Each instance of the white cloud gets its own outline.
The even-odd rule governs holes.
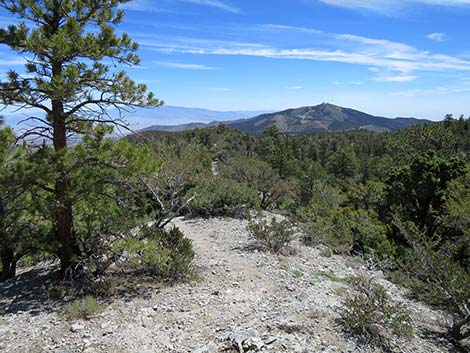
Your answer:
[[[15,18],[14,17],[0,16],[0,26],[5,27],[9,25],[16,24],[17,22]]]
[[[397,2],[390,0],[330,0],[318,0],[321,2],[325,3],[329,5],[348,8],[357,9],[363,9],[375,11],[380,12],[387,12],[397,7]]]
[[[263,24],[265,25],[260,25],[259,27],[266,30],[279,31],[289,31],[302,32],[312,34],[320,34],[324,33],[323,31],[311,28],[305,27],[300,27],[287,25],[271,24]]]
[[[318,0],[321,2],[334,6],[355,9],[361,9],[374,11],[382,13],[391,13],[407,5],[419,4],[424,5],[447,6],[447,7],[470,6],[470,0],[398,0],[328,0]]]
[[[305,88],[302,86],[289,86],[285,88],[288,90],[294,91],[298,90],[302,90]]]
[[[427,38],[434,41],[439,42],[443,42],[447,40],[447,36],[443,33],[433,33],[429,34],[425,37]]]
[[[187,3],[209,7],[210,7],[233,13],[243,13],[240,9],[219,0],[166,0],[160,2],[160,4],[156,4],[155,1],[147,0],[136,0],[122,5],[122,8],[125,9],[135,11],[160,12],[175,12],[167,8],[162,7],[161,4],[166,4],[170,6],[172,2]]]
[[[470,87],[451,87],[439,86],[427,89],[415,89],[393,92],[392,95],[397,96],[409,97],[424,96],[431,96],[452,95],[466,93],[470,92]]]
[[[193,90],[204,91],[218,93],[226,93],[231,92],[234,90],[232,88],[224,87],[216,87],[198,86],[188,86],[184,88]]]
[[[157,49],[161,52],[166,52],[170,53],[174,51],[198,48],[211,49],[216,49],[229,47],[230,48],[238,48],[242,49],[246,48],[259,49],[265,48],[265,45],[257,43],[242,42],[221,40],[202,38],[196,38],[172,36],[165,36],[159,37],[153,34],[141,33],[134,33],[133,36],[138,41],[141,46],[145,46]]]
[[[284,59],[292,59],[346,63],[370,66],[376,71],[379,69],[395,72],[408,74],[415,71],[470,71],[470,61],[442,54],[435,54],[424,51],[420,51],[410,46],[399,43],[347,35],[338,35],[337,38],[345,40],[344,47],[351,47],[351,42],[356,42],[352,49],[334,48],[320,48],[316,49],[300,48],[284,49],[260,44],[224,42],[220,41],[195,40],[189,37],[187,41],[181,39],[177,42],[166,40],[161,42],[157,40],[147,41],[141,44],[151,46],[157,51],[165,53],[180,53],[204,55],[248,56]],[[341,46],[340,42],[336,43]]]
[[[406,76],[399,75],[397,76],[379,76],[375,78],[376,81],[389,82],[400,82],[398,83],[409,82],[414,80],[418,77],[410,75]]]
[[[17,57],[19,58],[4,59],[0,59],[0,66],[17,66],[24,65],[26,62],[27,61],[23,58],[21,58]],[[3,56],[2,52],[1,54],[0,52],[1,56]]]
[[[167,8],[163,8],[160,3],[158,5],[154,2],[150,0],[135,0],[130,2],[122,4],[121,7],[123,9],[132,11],[153,12],[171,13],[175,11],[173,11]]]
[[[230,5],[224,2],[217,0],[178,0],[176,1],[190,3],[200,5],[216,8],[229,12],[234,13],[241,13],[242,11],[238,8]]]
[[[234,91],[230,88],[222,87],[211,87],[207,88],[208,91],[215,92],[223,93],[225,92],[229,92]]]
[[[321,61],[367,66],[369,71],[376,74],[376,80],[386,82],[409,82],[417,78],[417,72],[459,72],[464,73],[470,71],[470,59],[422,50],[418,49],[411,45],[386,39],[372,38],[351,34],[342,34],[325,32],[310,28],[270,24],[272,25],[258,25],[256,28],[269,32],[296,32],[308,34],[308,42],[312,47],[289,46],[289,41],[278,35],[269,40],[269,44],[182,37],[157,37],[144,34],[137,36],[140,43],[161,53],[175,53],[201,55],[245,56],[260,57],[280,59]],[[265,33],[263,38],[268,38]]]
[[[188,70],[216,70],[219,68],[207,66],[202,64],[192,64],[184,63],[172,62],[168,62],[154,61],[153,63],[159,66],[170,68]]]
[[[364,82],[362,81],[349,81],[345,82],[341,81],[335,81],[331,83],[334,85],[340,86],[342,85],[355,86],[359,86],[364,84]]]

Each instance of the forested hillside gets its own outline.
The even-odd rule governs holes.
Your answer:
[[[35,113],[26,117],[24,130],[16,131],[0,122],[0,352],[109,352],[163,351],[216,352],[221,351],[244,352],[304,352],[314,350],[380,352],[441,352],[468,351],[470,330],[470,119],[446,117],[443,122],[380,133],[361,130],[290,135],[264,120],[263,134],[256,137],[222,125],[179,132],[145,132],[115,139],[115,132],[130,129],[123,117],[131,110],[163,105],[144,85],[134,82],[120,67],[139,65],[138,44],[115,28],[123,21],[127,0],[42,0],[0,0],[0,10],[24,21],[0,29],[0,42],[25,60],[24,71],[12,69],[0,77],[0,105]],[[347,111],[369,125],[369,118],[356,111]],[[337,118],[338,107],[322,106]]]
[[[156,280],[190,278],[195,251],[191,242],[179,228],[168,228],[174,217],[184,216],[188,219],[223,217],[248,219],[247,230],[261,250],[284,255],[294,241],[322,251],[322,256],[349,256],[359,258],[368,268],[382,270],[391,281],[410,290],[414,298],[446,311],[450,317],[445,338],[463,348],[468,337],[470,273],[470,227],[469,120],[448,118],[443,122],[410,128],[392,133],[376,133],[364,131],[336,132],[296,136],[282,136],[274,126],[259,138],[223,126],[174,133],[162,132],[147,132],[114,141],[105,137],[107,129],[85,137],[84,142],[69,150],[70,161],[89,160],[91,164],[73,173],[75,223],[77,239],[80,243],[80,267],[75,268],[73,280],[60,290],[64,295],[81,293],[87,296],[62,309],[70,319],[87,318],[100,308],[98,302],[115,292],[113,281],[132,275],[133,281],[150,276]],[[47,188],[50,166],[42,162],[52,148],[46,145],[34,149],[13,144],[15,136],[7,127],[2,133],[2,185],[7,188],[2,195],[2,281],[15,277],[17,266],[23,271],[31,266],[48,263],[52,271],[57,244],[51,241],[52,222],[48,219]],[[394,305],[380,287],[360,277],[343,280],[362,294],[348,300],[342,319],[347,333],[362,338],[364,343],[390,347],[376,327],[381,327],[397,337],[408,337],[414,328],[406,309]],[[266,218],[266,211],[282,215],[280,220]],[[56,291],[57,284],[52,284],[47,291]],[[42,182],[33,177],[42,174]]]
[[[243,216],[246,209],[275,210],[288,216],[302,231],[303,241],[308,244],[326,244],[336,253],[362,256],[374,262],[398,282],[412,289],[416,296],[450,311],[455,318],[448,334],[456,340],[468,337],[469,331],[463,332],[470,319],[468,315],[470,255],[468,224],[470,202],[469,195],[470,121],[462,117],[458,120],[448,116],[444,122],[423,126],[418,126],[392,133],[378,133],[355,131],[283,137],[275,127],[268,129],[260,139],[222,126],[170,134],[147,132],[140,136],[130,137],[131,142],[153,146],[161,157],[163,166],[179,161],[190,169],[191,179],[187,183],[187,197],[194,194],[196,199],[181,212],[189,216]],[[210,162],[218,166],[215,175],[208,174]],[[280,229],[273,229],[271,236],[276,237]],[[166,157],[170,149],[171,158]]]

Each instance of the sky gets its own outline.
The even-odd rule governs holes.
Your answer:
[[[138,82],[146,83],[156,96],[172,106],[198,107],[216,110],[278,110],[327,102],[386,117],[410,116],[438,120],[448,113],[470,115],[470,28],[467,24],[470,14],[470,0],[193,0],[135,0],[123,5],[126,15],[123,23],[117,27],[118,32],[126,32],[141,45],[138,53],[142,60],[140,67],[126,68],[130,76]],[[19,69],[24,61],[5,47],[0,46],[0,77],[10,68]],[[0,27],[17,20],[0,10]]]

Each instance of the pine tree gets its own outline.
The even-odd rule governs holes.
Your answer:
[[[52,191],[55,201],[54,219],[55,227],[55,239],[60,245],[57,255],[61,261],[62,271],[71,268],[78,260],[80,250],[75,236],[72,203],[69,196],[70,182],[69,168],[66,164],[66,156],[69,138],[73,135],[85,134],[97,125],[109,124],[121,127],[126,126],[121,114],[133,107],[159,106],[162,102],[149,93],[145,85],[135,83],[122,71],[116,70],[118,66],[139,64],[139,58],[135,53],[139,46],[126,34],[117,35],[113,27],[123,21],[123,11],[118,8],[129,0],[0,0],[0,7],[22,20],[16,24],[0,30],[0,44],[5,44],[13,50],[27,58],[25,75],[12,70],[8,72],[6,81],[0,81],[0,101],[3,105],[38,109],[43,112],[43,117],[31,117],[27,119],[31,127],[21,137],[33,136],[51,140],[55,152],[53,163],[56,169],[56,175]],[[115,112],[117,116],[112,116],[110,111]]]

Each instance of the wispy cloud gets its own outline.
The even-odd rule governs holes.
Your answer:
[[[393,92],[392,95],[397,96],[409,97],[422,96],[452,95],[466,93],[470,92],[470,87],[451,87],[440,86],[427,89],[415,89]]]
[[[443,42],[447,40],[447,36],[443,33],[433,33],[429,34],[425,37],[427,38],[434,41],[439,42]]]
[[[26,62],[27,61],[23,58],[21,58],[17,57],[19,58],[4,59],[0,59],[0,66],[17,66],[24,65]],[[5,56],[1,53],[0,51],[0,56]]]
[[[0,25],[1,27],[5,27],[9,25],[17,23],[16,19],[12,17],[0,16]]]
[[[288,87],[284,87],[288,90],[295,91],[302,90],[305,88],[302,86],[286,86]]]
[[[405,6],[414,4],[442,6],[451,7],[466,6],[470,6],[470,0],[399,0],[401,1],[393,0],[319,0],[319,1],[329,5],[346,8],[368,10],[387,14],[395,11]]]
[[[398,1],[390,0],[318,0],[321,2],[330,5],[339,7],[355,9],[368,10],[384,13],[388,12],[395,9],[399,6]]]
[[[153,63],[156,65],[169,68],[188,70],[216,70],[220,68],[208,66],[201,64],[192,64],[186,63],[172,62],[168,62],[154,61]]]
[[[219,0],[168,0],[160,1],[157,5],[155,1],[147,0],[136,0],[122,5],[122,8],[129,10],[135,11],[158,12],[176,12],[173,10],[171,10],[170,6],[175,3],[186,3],[203,6],[210,7],[222,10],[227,12],[239,14],[243,12],[238,8],[227,3]],[[166,4],[166,7],[161,6]]]
[[[230,88],[222,87],[208,87],[207,90],[213,92],[217,92],[221,93],[234,91]]]
[[[395,82],[399,83],[406,82],[414,81],[417,77],[412,75],[404,76],[406,75],[399,75],[397,76],[379,76],[375,78],[376,81],[387,82]]]
[[[135,0],[127,3],[122,4],[121,7],[123,9],[133,11],[157,12],[166,13],[173,13],[176,11],[160,6],[162,5],[161,3],[157,4],[153,1],[149,0]]]
[[[194,90],[199,90],[216,93],[223,93],[232,92],[233,90],[232,88],[224,87],[216,87],[198,86],[188,86],[190,87],[185,87]]]
[[[235,13],[242,13],[241,9],[238,8],[221,1],[217,0],[178,0],[176,1],[182,2],[189,3],[206,6],[220,9],[228,12]]]
[[[324,33],[323,31],[316,29],[305,27],[300,27],[287,25],[273,24],[263,24],[258,27],[266,30],[281,31],[285,31],[302,32],[310,34],[320,34]]]
[[[275,44],[249,43],[179,37],[175,38],[153,38],[142,40],[141,44],[149,46],[155,50],[164,53],[179,53],[199,55],[249,56],[281,59],[335,62],[359,65],[370,66],[369,70],[377,75],[377,80],[388,82],[408,82],[417,78],[415,72],[424,72],[431,71],[438,72],[457,71],[466,72],[470,71],[470,60],[449,55],[420,50],[408,44],[382,39],[372,38],[350,34],[344,34],[330,33],[302,27],[275,25],[263,25],[270,30],[308,32],[311,37],[310,43],[317,43],[314,48],[291,47],[286,49],[286,40],[278,40]]]
[[[349,81],[345,82],[341,81],[334,81],[333,84],[336,85],[348,85],[359,86],[364,84],[364,82],[362,81]]]
[[[243,42],[223,40],[203,38],[199,38],[175,36],[157,36],[152,34],[142,33],[134,33],[133,37],[138,41],[140,45],[150,47],[162,52],[168,52],[168,53],[187,50],[190,49],[197,49],[197,48],[213,50],[222,48],[243,49],[249,48],[254,49],[261,49],[265,48],[265,45],[259,43]]]

